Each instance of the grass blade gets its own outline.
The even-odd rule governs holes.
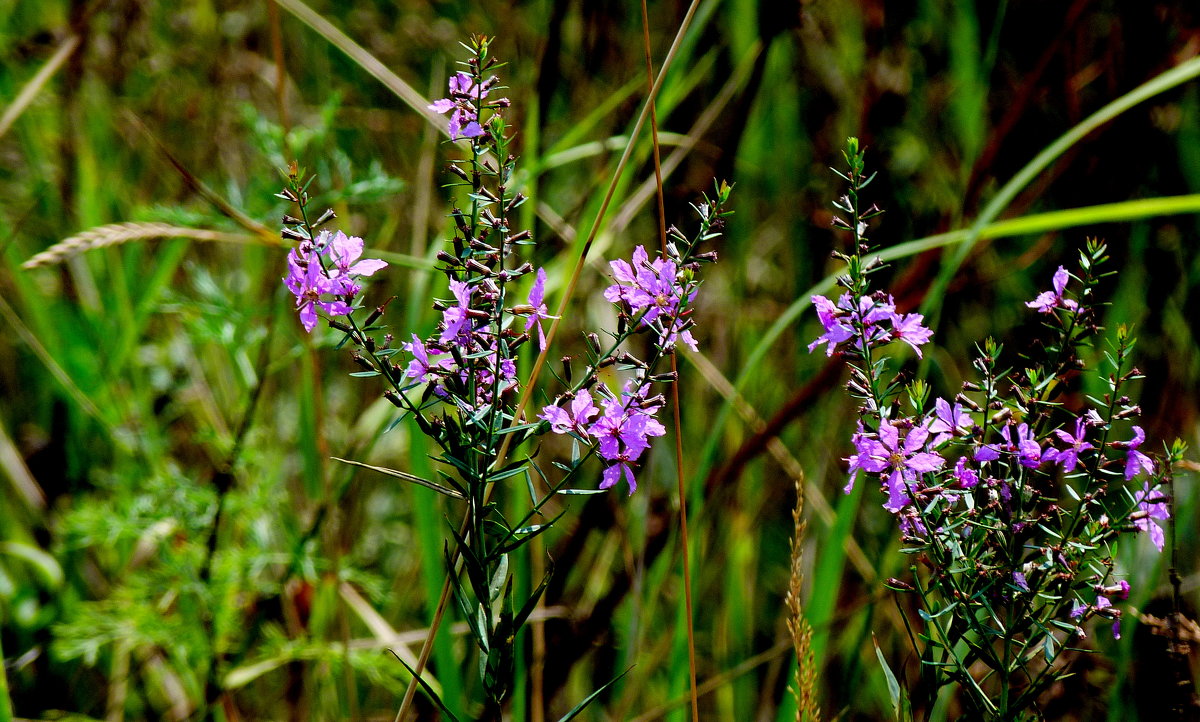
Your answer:
[[[460,492],[452,489],[403,471],[368,464],[361,462],[335,457],[329,457],[334,461],[366,469],[397,478],[431,489],[450,497],[464,500],[465,496]]]

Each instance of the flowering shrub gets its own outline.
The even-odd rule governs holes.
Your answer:
[[[450,78],[449,97],[434,102],[429,109],[448,114],[450,141],[466,141],[464,158],[447,167],[466,196],[451,211],[455,235],[436,257],[448,282],[448,295],[434,302],[442,321],[426,336],[410,332],[398,348],[380,324],[387,303],[368,311],[361,321],[361,281],[387,266],[383,261],[362,259],[363,240],[316,229],[334,217],[329,211],[311,224],[308,219],[309,196],[295,167],[282,197],[298,206],[298,216],[285,216],[285,236],[299,241],[289,255],[286,285],[294,295],[302,327],[311,333],[322,315],[352,348],[358,376],[382,379],[385,397],[441,448],[438,482],[393,469],[384,471],[462,502],[465,520],[454,533],[455,552],[447,555],[454,597],[478,648],[484,719],[498,719],[512,681],[516,635],[546,587],[547,576],[528,599],[515,600],[508,555],[553,525],[542,510],[554,495],[600,493],[624,479],[631,494],[637,488],[636,469],[652,438],[666,434],[656,416],[665,401],[655,387],[676,380],[657,369],[679,342],[695,350],[691,305],[699,289],[699,265],[716,260],[714,253],[700,253],[699,244],[719,236],[730,188],[721,183],[714,197],[695,205],[700,228],[690,239],[672,227],[666,249],[653,257],[640,245],[630,259],[611,262],[613,282],[603,295],[617,307],[618,327],[601,335],[589,334],[585,368],[574,372],[568,359],[562,391],[531,420],[523,412],[533,379],[519,379],[517,359],[524,347],[544,355],[553,336],[544,325],[557,322],[546,304],[548,274],[519,259],[519,250],[533,244],[532,233],[512,226],[512,212],[528,199],[514,184],[515,161],[503,116],[509,100],[488,98],[499,87],[486,37],[472,40],[466,68]],[[568,435],[575,446],[570,463],[555,463],[556,476],[525,455],[514,453],[523,443],[547,433]],[[519,520],[509,520],[491,497],[499,482],[522,478],[530,494],[531,507]],[[598,489],[572,487],[593,455],[605,462]],[[619,390],[599,382],[598,371],[611,365],[624,372],[627,379]],[[635,336],[649,337],[648,352],[634,355]],[[512,286],[532,276],[531,289],[522,297]],[[465,581],[454,572],[461,559]]]
[[[1081,349],[1100,334],[1095,290],[1105,258],[1105,245],[1089,240],[1074,274],[1059,266],[1048,289],[1026,305],[1040,313],[1047,335],[1039,353],[1023,357],[1024,368],[1004,368],[1002,346],[988,338],[973,363],[980,380],[966,382],[954,397],[930,399],[930,388],[920,379],[904,386],[887,357],[901,340],[919,357],[932,336],[921,315],[897,313],[892,296],[871,289],[870,276],[883,266],[869,258],[868,222],[881,213],[876,207],[860,210],[860,192],[870,183],[856,139],[850,139],[846,153],[848,193],[835,204],[841,213],[835,224],[853,234],[851,251],[837,254],[849,269],[839,282],[846,289],[836,302],[819,295],[812,298],[824,331],[809,347],[844,356],[850,368],[849,392],[860,404],[846,493],[857,483],[879,484],[885,510],[895,516],[904,552],[912,556],[909,578],[888,580],[891,589],[913,595],[923,626],[910,627],[910,638],[933,690],[950,683],[962,686],[973,719],[1013,719],[1037,707],[1039,695],[1066,674],[1062,653],[1085,635],[1084,623],[1093,617],[1110,621],[1113,635],[1119,637],[1122,611],[1113,603],[1128,598],[1130,587],[1114,567],[1114,546],[1123,535],[1145,533],[1160,552],[1165,544],[1162,523],[1169,518],[1168,466],[1139,451],[1146,435],[1134,422],[1141,411],[1127,396],[1129,384],[1141,376],[1128,362],[1135,341],[1125,328],[1118,329],[1107,362],[1104,395],[1080,400],[1070,392],[1070,381],[1085,369]],[[1168,461],[1182,457],[1183,446],[1176,441]]]

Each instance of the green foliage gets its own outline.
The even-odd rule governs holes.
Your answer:
[[[630,4],[527,2],[312,4],[311,14],[355,41],[362,54],[314,27],[298,3],[79,3],[15,1],[0,20],[0,544],[50,555],[0,553],[0,634],[14,716],[106,718],[110,702],[128,719],[183,719],[220,700],[247,718],[390,718],[409,675],[383,648],[414,658],[444,577],[441,540],[450,508],[436,492],[329,461],[332,455],[439,479],[412,424],[386,432],[393,411],[327,353],[340,334],[303,339],[282,293],[276,170],[295,156],[317,173],[343,224],[395,265],[395,328],[430,330],[431,239],[444,236],[447,194],[434,178],[445,157],[420,102],[441,96],[461,36],[496,33],[514,101],[531,110],[513,140],[525,166],[520,222],[539,238],[538,263],[556,271],[572,264],[645,93],[640,17]],[[1104,326],[1136,323],[1150,439],[1192,438],[1200,385],[1199,256],[1193,252],[1200,185],[1195,61],[1181,63],[1197,23],[1185,4],[1055,6],[924,1],[910,8],[851,3],[726,2],[703,3],[656,106],[666,160],[667,222],[683,225],[689,200],[716,175],[738,181],[737,212],[702,294],[698,335],[706,356],[680,364],[700,678],[716,691],[700,699],[705,718],[747,719],[786,710],[781,616],[795,470],[804,471],[810,520],[806,596],[826,713],[886,717],[892,701],[866,628],[902,683],[917,674],[900,618],[876,589],[904,563],[890,548],[890,520],[861,494],[840,495],[854,412],[837,394],[825,357],[802,350],[817,327],[809,297],[832,288],[829,166],[846,134],[861,137],[881,172],[876,197],[890,199],[874,238],[888,247],[880,281],[908,289],[900,300],[940,320],[925,367],[901,366],[940,396],[966,378],[974,339],[991,335],[1013,349],[1028,331],[1015,309],[1092,234],[1105,237],[1120,273]],[[683,603],[669,453],[648,458],[643,497],[562,496],[579,520],[540,537],[558,569],[535,623],[548,634],[543,681],[514,687],[513,711],[543,702],[552,720],[633,664],[585,713],[626,720],[683,709],[687,662],[677,608]],[[1093,639],[1113,660],[1064,688],[1050,715],[1156,719],[1132,672],[1149,658],[1129,634],[1118,643]],[[592,256],[615,257],[654,236],[649,135],[641,134]],[[153,220],[224,234],[221,240],[141,239],[92,250],[50,268],[21,269],[33,254],[98,225]],[[462,700],[466,629],[457,615],[436,639],[432,676],[447,699]],[[1130,544],[1115,551],[1147,606],[1166,568]],[[653,63],[660,66],[681,16],[677,4],[649,2]],[[608,308],[582,302],[556,355],[586,354],[576,331],[601,324]],[[1178,473],[1178,517],[1195,518],[1192,473]],[[589,266],[577,297],[592,296],[606,280]],[[282,38],[283,88],[277,88],[273,31]],[[1195,525],[1179,525],[1179,548],[1195,549]],[[509,566],[524,575],[533,562],[514,553]],[[932,715],[953,716],[958,701],[946,699]],[[535,653],[531,638],[515,654],[522,665]]]

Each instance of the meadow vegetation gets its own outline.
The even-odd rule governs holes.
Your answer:
[[[284,282],[294,241],[279,234],[297,205],[276,195],[295,178],[338,230],[366,241],[362,257],[386,261],[364,285],[365,312],[382,303],[395,345],[437,335],[450,294],[438,269],[456,229],[447,165],[464,157],[435,108],[473,35],[486,35],[502,66],[507,148],[517,159],[512,227],[531,230],[531,267],[544,269],[547,313],[571,299],[550,341],[546,375],[565,381],[530,407],[535,414],[571,384],[560,358],[589,359],[588,331],[618,327],[611,262],[658,246],[665,227],[693,234],[701,195],[732,182],[722,234],[689,310],[697,352],[678,344],[676,397],[664,390],[661,438],[608,493],[561,496],[546,508],[556,523],[504,559],[515,599],[541,598],[514,644],[503,709],[508,720],[561,719],[599,689],[579,719],[691,719],[797,719],[797,700],[829,719],[954,719],[971,709],[967,694],[929,680],[911,640],[920,605],[896,583],[912,573],[878,483],[847,484],[847,456],[865,452],[845,359],[807,347],[831,328],[813,296],[836,298],[848,240],[831,226],[845,191],[845,138],[856,136],[875,179],[861,193],[886,211],[869,221],[880,268],[871,277],[900,315],[921,313],[929,342],[894,352],[886,371],[949,400],[974,378],[978,343],[995,338],[1004,368],[1021,368],[1046,316],[1028,305],[1103,241],[1107,272],[1092,278],[1095,335],[1076,352],[1094,370],[1133,335],[1139,382],[1121,390],[1141,412],[1142,450],[1163,459],[1173,438],[1200,445],[1200,253],[1200,14],[1187,3],[888,2],[648,2],[584,2],[136,2],[11,0],[0,16],[0,585],[0,719],[394,719],[444,593],[448,543],[462,516],[457,497],[336,458],[440,480],[437,442],[350,358],[347,332],[320,322],[307,334]],[[1044,719],[1169,719],[1194,659],[1154,631],[1178,603],[1194,618],[1198,513],[1193,450],[1173,471],[1173,526],[1161,555],[1144,533],[1123,538],[1110,559],[1130,586],[1118,640],[1100,623],[1062,657],[1076,673],[1040,691]],[[483,715],[478,625],[452,603],[432,639],[427,686],[413,700],[420,720]],[[1111,389],[1103,374],[1066,375],[1053,400],[1076,414]],[[557,434],[525,447],[539,465],[573,465],[571,437]],[[530,501],[524,482],[495,487],[496,513],[521,521]],[[606,464],[590,459],[571,484],[592,491],[604,481]],[[648,114],[647,44],[653,75],[669,61]],[[812,655],[797,675],[795,639]],[[532,354],[516,360],[523,379],[536,363]]]

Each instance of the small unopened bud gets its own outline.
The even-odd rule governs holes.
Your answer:
[[[516,243],[522,241],[528,240],[532,238],[532,233],[527,229],[521,231],[506,238],[506,243]]]
[[[374,371],[375,369],[371,363],[356,352],[352,356],[353,361],[361,368],[367,371]]]
[[[490,268],[474,259],[468,259],[465,264],[468,269],[473,271],[482,275],[490,275],[492,272]]]
[[[601,349],[599,337],[596,333],[587,333],[586,338],[589,346],[593,352],[597,355],[601,353]]]
[[[621,352],[618,356],[618,360],[622,363],[626,363],[644,369],[648,368],[648,364],[640,359],[627,352]]]
[[[341,322],[331,319],[328,322],[329,327],[330,327],[348,334],[352,333],[353,329],[349,326]]]
[[[1140,405],[1133,405],[1121,410],[1115,414],[1115,418],[1120,419],[1128,418],[1132,416],[1139,416],[1142,412]]]
[[[885,579],[884,586],[894,591],[905,592],[911,592],[915,589],[912,584],[893,577]]]
[[[386,309],[386,306],[396,297],[393,296],[379,306],[374,309],[366,319],[363,325],[365,327],[369,327],[382,317]]]
[[[650,381],[658,383],[674,383],[678,378],[676,372],[668,372],[651,376]]]
[[[964,404],[976,412],[981,412],[982,408],[978,403],[968,397],[964,394],[961,393],[955,396],[955,401]]]
[[[563,356],[561,359],[561,363],[563,368],[563,378],[569,386],[572,382],[572,376],[571,357],[567,356]]]
[[[335,212],[331,209],[326,209],[317,219],[313,224],[313,228],[323,225],[336,217]]]
[[[374,337],[367,336],[364,340],[364,347],[370,352],[374,352],[376,348],[376,343]]]
[[[285,228],[281,230],[281,237],[287,240],[298,241],[305,241],[310,239],[303,233],[289,228]]]
[[[465,181],[470,181],[469,177],[465,171],[457,165],[452,163],[447,166],[446,170]]]
[[[461,260],[444,250],[439,250],[436,255],[436,259],[441,262],[445,263],[452,267],[456,267],[461,265]]]
[[[392,404],[398,408],[404,408],[404,403],[396,392],[392,390],[384,391],[384,398],[388,400]]]

